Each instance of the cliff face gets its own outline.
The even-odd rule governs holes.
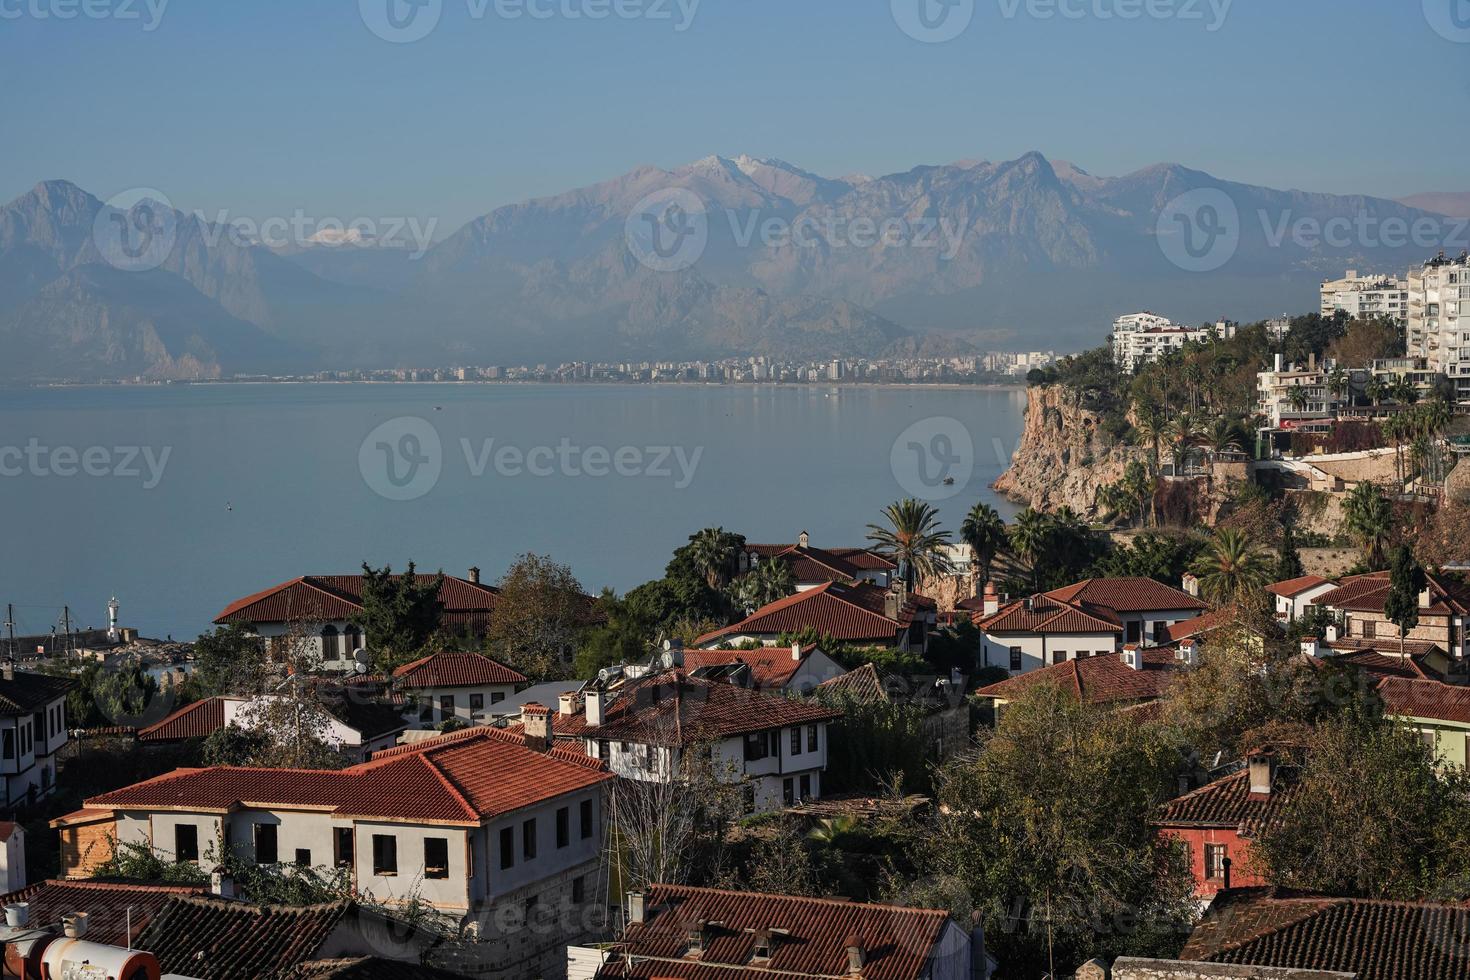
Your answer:
[[[1095,498],[1098,487],[1120,480],[1133,448],[1114,441],[1102,431],[1100,415],[1076,405],[1074,395],[1061,385],[1030,386],[1022,436],[1008,469],[993,484],[994,489],[1011,499],[1045,512],[1067,505],[1084,517],[1096,516]]]

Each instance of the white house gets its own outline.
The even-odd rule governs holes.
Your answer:
[[[933,599],[905,591],[901,584],[887,590],[865,582],[854,584],[828,582],[762,606],[740,622],[700,636],[694,645],[708,649],[755,644],[772,646],[781,642],[783,634],[799,633],[806,630],[850,644],[883,646],[922,652],[927,649],[928,638],[937,622],[937,606]]]
[[[808,695],[820,685],[846,673],[846,669],[815,644],[794,643],[788,646],[764,646],[752,649],[681,650],[678,655],[684,668],[694,676],[727,681],[745,687],[753,687],[760,690]]]
[[[983,665],[1007,668],[1013,675],[1078,658],[1113,654],[1129,644],[1151,647],[1168,643],[1168,625],[1194,618],[1208,607],[1199,599],[1183,591],[1146,578],[1092,578],[1053,591],[1002,604],[992,585],[987,583],[983,609],[973,619],[981,634],[981,654]]]
[[[402,705],[356,699],[350,690],[345,697],[322,702],[312,725],[325,743],[358,761],[365,761],[371,754],[397,745],[398,735],[409,727]],[[233,723],[249,729],[262,722],[271,696],[215,696],[185,705],[158,722],[139,730],[136,737],[141,745],[165,744],[204,738]]]
[[[370,761],[341,771],[228,768],[183,769],[88,799],[82,809],[52,822],[62,833],[63,873],[83,877],[105,859],[111,841],[148,845],[164,859],[214,863],[222,847],[244,860],[263,865],[291,864],[342,869],[349,875],[355,894],[391,904],[417,899],[487,937],[505,935],[508,953],[527,962],[559,954],[565,943],[581,940],[601,895],[599,872],[604,826],[603,790],[612,778],[604,765],[571,747],[553,747],[548,729],[528,723],[524,733],[477,727],[379,753]],[[570,914],[546,915],[535,929],[523,928],[525,917],[551,909],[570,910]]]
[[[747,544],[738,559],[741,574],[756,568],[763,562],[775,560],[786,562],[792,569],[798,591],[804,591],[829,582],[864,582],[887,589],[898,566],[890,558],[869,549],[852,547],[824,549],[811,546],[809,533],[801,530],[794,545],[766,544]]]
[[[1276,621],[1286,624],[1293,622],[1305,615],[1321,596],[1333,591],[1338,587],[1338,583],[1316,575],[1307,575],[1269,585],[1265,589],[1274,597]]]
[[[449,651],[437,653],[401,666],[393,672],[393,686],[419,705],[421,721],[436,725],[454,716],[469,724],[485,724],[496,714],[492,706],[501,704],[530,682],[521,673],[477,653]]]
[[[56,781],[56,756],[68,740],[65,697],[75,683],[72,679],[16,670],[9,662],[0,666],[0,775],[3,779],[5,804],[13,808],[51,793]]]
[[[827,762],[827,724],[842,714],[825,706],[691,676],[678,669],[642,677],[610,688],[595,683],[584,689],[580,703],[571,694],[560,699],[555,724],[557,736],[577,740],[588,755],[605,762],[613,773],[628,779],[668,781],[681,771],[685,752],[693,749],[708,753],[716,779],[743,784],[748,813],[763,813],[821,796],[821,778]]]

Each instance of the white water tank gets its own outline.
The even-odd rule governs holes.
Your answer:
[[[74,978],[78,980],[160,980],[161,972],[158,961],[152,953],[138,950],[130,950],[79,939],[60,938],[47,946],[41,959],[46,976],[60,980]]]

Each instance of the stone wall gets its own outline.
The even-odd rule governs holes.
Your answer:
[[[1113,964],[1110,971],[1101,960],[1091,960],[1076,972],[1074,980],[1356,980],[1357,974],[1339,972],[1225,964],[1119,957]]]

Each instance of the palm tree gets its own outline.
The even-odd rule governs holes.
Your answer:
[[[755,579],[756,593],[762,606],[795,593],[797,584],[794,572],[790,563],[784,560],[776,559],[760,563],[747,577]]]
[[[1192,566],[1193,573],[1199,577],[1201,591],[1209,599],[1218,605],[1237,600],[1265,585],[1269,579],[1270,565],[1265,552],[1243,531],[1221,527],[1216,531],[1206,548]]]
[[[1405,479],[1402,452],[1403,441],[1408,434],[1412,423],[1409,417],[1404,414],[1397,414],[1383,421],[1380,427],[1383,432],[1393,440],[1395,452],[1395,466],[1396,478],[1401,487]]]
[[[1371,569],[1381,568],[1383,556],[1392,533],[1392,507],[1377,485],[1366,480],[1356,485],[1343,501],[1344,530],[1359,542],[1364,551],[1366,561]]]
[[[1347,391],[1350,384],[1350,378],[1346,371],[1340,367],[1336,367],[1328,376],[1327,385],[1328,390],[1335,398],[1340,400]]]
[[[1418,390],[1406,376],[1401,375],[1388,385],[1388,394],[1399,405],[1407,406],[1416,403],[1418,396]]]
[[[1010,548],[1031,567],[1033,588],[1039,588],[1039,567],[1049,548],[1052,536],[1051,518],[1029,507],[1018,514],[1010,531]]]
[[[1388,385],[1379,377],[1375,375],[1367,383],[1365,387],[1365,393],[1372,402],[1375,407],[1379,406],[1383,398],[1387,396],[1389,389]]]
[[[1173,456],[1175,476],[1183,476],[1192,450],[1198,444],[1201,434],[1201,427],[1196,418],[1188,414],[1180,414],[1168,427],[1166,431],[1171,443],[1171,451]]]
[[[690,538],[689,555],[696,571],[703,576],[711,589],[719,591],[730,581],[732,570],[736,562],[739,550],[737,536],[724,531],[722,527],[704,528]]]
[[[1294,385],[1289,388],[1287,393],[1289,403],[1293,411],[1300,413],[1305,410],[1308,400],[1308,396],[1305,388],[1300,385]]]
[[[972,593],[977,582],[989,582],[992,565],[998,553],[1006,547],[1008,540],[1005,523],[996,510],[983,502],[976,502],[968,512],[961,525],[960,539],[971,548],[974,558],[972,566]]]
[[[938,511],[929,503],[908,497],[889,505],[882,513],[889,526],[869,524],[867,539],[876,545],[877,549],[900,564],[906,586],[912,591],[920,577],[934,577],[946,573],[951,565],[945,549],[950,544],[950,533],[940,529]]]

